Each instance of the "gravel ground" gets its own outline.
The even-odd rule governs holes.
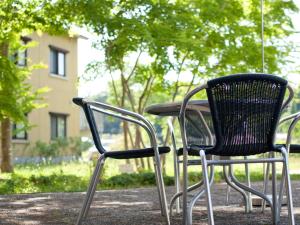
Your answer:
[[[23,225],[55,225],[75,224],[76,219],[83,201],[85,193],[53,193],[31,194],[0,196],[0,224]],[[160,212],[156,188],[143,188],[137,189],[102,191],[96,192],[90,213],[84,224],[115,225],[139,225],[141,224],[154,225],[164,224],[164,219],[160,216]],[[245,215],[241,197],[237,192],[231,191],[230,206],[225,206],[225,200],[226,184],[215,184],[213,190],[213,201],[215,224],[224,225],[263,225],[272,224],[270,211],[269,207],[263,215],[258,208],[254,208],[253,212]],[[207,217],[204,198],[202,198],[197,204],[193,214],[193,223],[198,225],[207,224]],[[300,182],[293,182],[293,200],[295,208],[295,214],[296,224],[300,225]],[[171,224],[177,225],[181,224],[181,214],[177,214],[171,219]],[[287,224],[287,210],[284,206],[280,224]],[[167,187],[168,200],[174,192],[173,187]]]

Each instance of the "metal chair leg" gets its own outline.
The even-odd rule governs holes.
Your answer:
[[[207,205],[208,217],[208,221],[209,225],[214,225],[213,211],[212,204],[210,189],[210,185],[207,170],[207,163],[205,153],[202,149],[200,152],[200,154],[202,167],[204,183],[205,187],[206,195]]]
[[[197,195],[194,196],[191,200],[188,207],[188,214],[187,212],[188,219],[188,223],[191,224],[192,224],[192,218],[193,208],[195,204],[201,196],[205,193],[205,189],[202,188]],[[210,186],[212,186],[214,177],[214,166],[212,166],[214,165],[210,166],[210,170],[209,181]]]
[[[163,213],[161,214],[165,217],[166,221],[167,224],[170,225],[170,218],[168,212],[168,208],[166,196],[165,188],[163,180],[162,172],[161,167],[160,160],[159,156],[155,155],[154,166],[154,168],[156,168],[157,179],[158,193],[160,197],[161,201],[161,208]]]
[[[174,153],[174,169],[175,183],[175,187],[176,193],[180,192],[180,166],[178,161],[178,157],[176,153]],[[177,198],[176,201],[176,213],[180,213],[180,198]]]
[[[289,221],[289,225],[295,225],[294,213],[292,197],[291,183],[290,178],[288,167],[288,156],[286,150],[282,150],[282,152],[284,159],[284,167],[286,179],[286,183],[287,197],[288,203]]]
[[[91,203],[94,195],[99,178],[100,173],[103,167],[105,159],[104,155],[100,156],[97,162],[97,164],[94,170],[94,172],[91,178],[89,187],[88,188],[85,200],[84,201],[83,205],[77,220],[76,225],[80,225],[82,221],[83,218],[87,218],[86,217],[90,208]]]
[[[171,198],[170,205],[170,216],[174,215],[173,214],[173,210],[172,209],[176,199],[183,195],[183,192],[181,191],[179,192],[172,196],[174,197]],[[203,184],[203,180],[201,180],[201,181],[189,187],[188,186],[187,192],[193,191],[194,190],[202,186]]]
[[[282,202],[283,198],[284,186],[286,182],[286,176],[284,167],[283,165],[282,171],[282,175],[280,183],[278,198],[278,207],[277,216],[278,216],[277,220],[280,221],[280,216],[281,212]]]
[[[272,201],[268,196],[262,193],[257,191],[251,187],[249,187],[239,182],[235,176],[234,175],[232,171],[232,167],[230,165],[229,167],[229,173],[231,174],[231,178],[234,183],[240,188],[246,191],[251,192],[251,193],[260,197],[263,199],[265,199],[270,206],[272,210],[273,205],[272,202]]]
[[[249,211],[249,204],[248,200],[247,195],[243,189],[238,186],[237,182],[239,183],[238,181],[232,178],[234,176],[231,169],[232,165],[228,166],[223,166],[223,171],[225,180],[227,184],[242,195],[245,205],[245,212],[248,213]],[[229,176],[227,170],[229,167]]]
[[[229,185],[227,183],[226,196],[226,202],[225,203],[227,207],[229,205],[230,197],[230,193],[231,189]]]
[[[276,165],[274,161],[272,164],[271,162],[272,168],[272,201],[273,207],[272,212],[273,224],[277,225],[280,222],[276,219],[278,219],[277,214],[278,209],[277,206],[277,193],[276,170]],[[274,155],[273,156],[274,158]]]
[[[183,194],[182,195],[182,207],[183,221],[183,225],[187,225],[187,197],[188,181],[187,164],[187,151],[184,147],[183,152],[183,179],[182,190]]]
[[[168,122],[169,128],[171,133],[171,137],[173,149],[173,159],[174,171],[175,183],[175,187],[176,193],[179,193],[180,191],[180,178],[179,173],[180,175],[180,169],[178,159],[176,141],[175,135],[174,133],[172,119],[169,119]],[[176,198],[176,213],[180,213],[180,199],[178,198]],[[170,205],[170,209],[172,210],[172,208]],[[170,216],[172,213],[171,211]]]
[[[247,186],[251,187],[251,182],[250,173],[249,164],[247,163],[245,163],[245,169],[247,184]],[[251,192],[247,192],[248,202],[249,206],[248,204],[248,207],[250,213],[253,209],[252,204],[252,199]],[[246,156],[243,158],[248,159],[248,157]]]
[[[158,193],[159,200],[161,212],[162,217],[163,216],[165,215],[162,202],[163,201],[162,198],[161,185],[159,181],[159,180],[158,176],[159,178],[158,171],[156,165],[155,159],[153,156],[154,168],[155,174],[156,184],[158,185],[156,185]]]
[[[264,170],[264,181],[263,190],[265,195],[267,195],[268,187],[269,178],[270,170],[270,163],[267,163],[266,170]],[[263,213],[264,211],[266,206],[266,202],[263,198],[262,203],[262,204],[261,208]]]

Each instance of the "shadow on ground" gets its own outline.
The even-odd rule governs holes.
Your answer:
[[[0,196],[0,224],[23,225],[32,225],[36,224],[43,225],[54,225],[75,224],[76,218],[82,204],[85,193],[46,193],[44,194],[32,194]],[[139,225],[144,224],[155,225],[164,224],[164,218],[160,216],[160,212],[156,188],[143,188],[136,189],[109,191],[101,191],[96,193],[90,212],[87,219],[83,224],[114,225]],[[263,215],[259,208],[254,208],[253,212],[249,214],[245,214],[241,196],[237,193],[233,191],[232,192],[229,206],[225,206],[225,199],[226,185],[222,184],[216,184],[213,189],[213,200],[215,223],[222,225],[263,225],[272,224],[270,209],[268,207]],[[204,197],[197,204],[193,214],[193,223],[198,225],[207,224],[207,216],[205,206]],[[296,224],[300,224],[300,182],[293,182],[293,188]],[[177,225],[181,224],[181,213],[172,217],[172,224]],[[287,210],[284,206],[281,219],[281,224],[287,224]],[[174,191],[173,187],[167,187],[168,200]]]

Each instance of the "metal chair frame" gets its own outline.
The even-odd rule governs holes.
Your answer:
[[[300,112],[293,114],[286,117],[280,120],[279,125],[280,125],[291,120],[292,120],[289,126],[287,136],[285,147],[288,155],[290,151],[290,149],[292,137],[293,132],[297,123],[299,122],[300,118]],[[281,180],[280,187],[280,191],[278,195],[278,211],[277,215],[279,216],[281,211],[283,195],[284,188],[285,176],[286,175],[284,175]],[[265,173],[264,188],[264,192],[266,195],[268,184],[268,179],[270,170],[269,169],[270,165],[268,163]],[[265,209],[265,202],[263,202],[262,207],[262,211],[266,210]]]
[[[272,167],[272,171],[275,175],[276,171],[275,164],[277,162],[283,162],[283,169],[285,178],[282,181],[281,187],[279,193],[282,193],[283,185],[285,181],[288,197],[288,207],[290,222],[290,224],[295,224],[293,213],[292,193],[291,192],[290,179],[288,169],[288,158],[287,151],[283,148],[281,148],[282,158],[274,158],[255,159],[233,160],[207,160],[204,152],[202,149],[200,152],[201,161],[197,160],[188,160],[187,146],[187,138],[185,128],[185,118],[186,108],[190,99],[197,93],[207,88],[207,83],[200,86],[189,92],[183,100],[179,116],[180,120],[180,124],[181,134],[183,142],[183,225],[191,224],[191,219],[190,221],[189,216],[191,209],[187,207],[187,194],[188,190],[187,167],[189,165],[202,165],[203,176],[204,182],[207,201],[207,205],[209,217],[209,224],[214,224],[212,207],[210,191],[210,183],[207,170],[207,166],[212,165],[222,165],[224,166],[229,165],[229,172],[231,176],[232,181],[239,187],[247,191],[264,199],[268,202],[271,207],[273,215],[273,223],[278,225],[280,215],[279,215],[281,206],[280,201],[281,195],[280,195],[278,204],[276,192],[276,180],[275,176],[272,176],[272,193],[273,197],[272,200],[266,195],[257,191],[256,190],[241,183],[235,178],[232,169],[232,164],[247,163],[271,163]],[[290,91],[290,95],[287,100],[283,102],[281,110],[285,108],[291,100],[293,96],[292,88],[289,85],[288,88]]]
[[[166,224],[170,225],[170,218],[169,218],[167,202],[165,190],[161,168],[160,156],[159,154],[157,141],[154,128],[150,122],[145,118],[139,114],[103,103],[93,101],[86,99],[78,98],[74,98],[73,100],[75,104],[80,105],[83,109],[87,118],[92,134],[95,144],[100,154],[100,155],[95,168],[92,176],[90,182],[84,202],[76,223],[77,225],[81,224],[83,219],[86,218],[92,202],[93,197],[95,193],[96,189],[103,166],[106,159],[105,154],[106,150],[104,148],[101,144],[99,137],[96,132],[97,128],[96,129],[95,122],[93,116],[92,110],[130,122],[134,123],[140,126],[145,129],[148,135],[150,140],[151,146],[154,150],[154,165],[156,182],[161,211],[161,215],[165,216]]]
[[[288,98],[284,101],[283,106],[282,104],[281,112],[286,109],[292,100],[294,96],[294,92],[291,86],[287,84],[287,89],[289,92]],[[267,194],[268,180],[270,169],[270,164],[268,163],[266,167],[266,169],[264,169],[264,187],[263,187],[265,196]],[[249,187],[251,186],[250,175],[250,170],[247,163],[245,165],[245,169],[247,186]],[[296,114],[290,115],[280,120],[279,123],[278,127],[285,122],[295,118],[299,113],[294,113]],[[248,197],[249,209],[250,213],[252,210],[252,201],[251,192],[247,192]],[[288,141],[290,138],[291,133],[294,128],[294,126],[287,136],[287,139],[286,146],[288,154],[289,152],[290,141]],[[266,202],[263,198],[262,205],[262,212],[264,212],[266,204]],[[227,197],[226,201],[228,202],[229,197],[230,193],[230,189],[228,189],[227,192]],[[238,180],[234,179],[233,179],[234,184]],[[235,176],[232,174],[230,174],[230,176]],[[291,125],[291,127],[293,123],[292,121]],[[295,124],[296,124],[298,120],[297,120]],[[247,157],[244,158],[247,159]]]
[[[178,158],[177,151],[176,142],[174,130],[172,122],[172,119],[168,119],[168,124],[171,135],[171,139],[173,148],[173,162],[174,166],[175,186],[176,193],[172,197],[170,201],[170,216],[174,215],[173,214],[173,205],[175,204],[176,213],[180,213],[180,197],[184,194],[180,189],[180,174],[179,169],[180,165],[183,161]],[[240,188],[235,184],[235,180],[231,179],[232,175],[227,172],[227,168],[224,167],[223,173],[225,180],[229,187],[231,187],[242,195],[243,199],[245,203],[245,213],[251,212],[252,208],[251,197],[251,193],[246,193]],[[205,193],[202,187],[197,195],[192,198],[189,207],[189,212],[188,219],[192,224],[192,211],[195,204],[200,197]],[[206,130],[208,134],[209,145],[213,145],[213,136],[201,112],[197,111],[199,115],[199,118],[205,126]],[[200,182],[187,188],[187,193],[203,186],[204,182],[202,179]],[[211,166],[209,181],[210,179],[210,185],[212,185],[214,176],[214,168],[215,167]],[[246,173],[248,186],[250,186],[250,178],[248,170],[248,164],[245,164]],[[227,196],[229,196],[229,192],[227,192]]]

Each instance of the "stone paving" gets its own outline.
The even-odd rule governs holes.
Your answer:
[[[5,195],[0,196],[0,224],[11,225],[58,225],[75,224],[76,219],[83,201],[84,193],[45,193],[39,194]],[[122,190],[116,190],[100,191],[96,192],[92,207],[87,219],[83,224],[116,225],[142,225],[140,224],[154,225],[165,224],[163,217],[160,216],[160,212],[157,195],[156,188],[146,188]],[[214,185],[213,192],[213,202],[215,222],[216,225],[238,225],[242,224],[249,225],[265,225],[272,224],[270,209],[268,207],[263,215],[259,208],[254,208],[253,212],[249,214],[245,214],[241,196],[232,190],[230,205],[225,206],[225,199],[226,185],[221,183]],[[205,206],[204,197],[197,204],[193,216],[193,223],[198,225],[207,224],[207,216]],[[295,207],[295,212],[296,224],[300,225],[300,182],[293,182],[293,199]],[[181,224],[181,213],[175,216],[171,219],[172,224],[177,225]],[[280,224],[287,224],[287,210],[284,206]],[[168,200],[174,191],[173,187],[167,187]]]

